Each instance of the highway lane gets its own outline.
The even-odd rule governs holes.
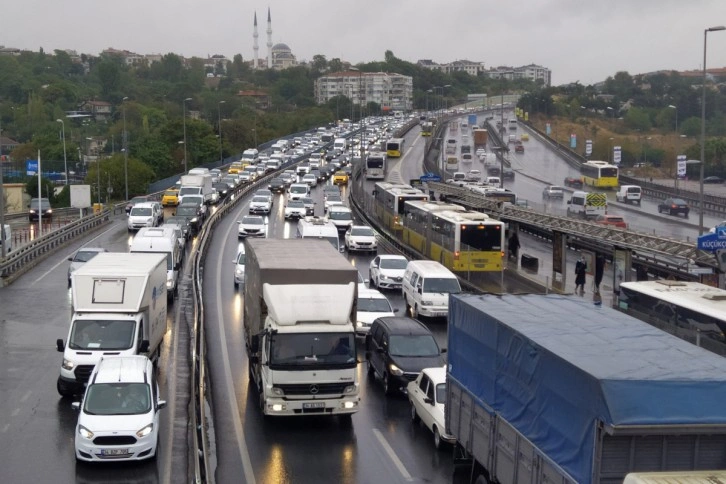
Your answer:
[[[127,252],[129,243],[125,216],[118,216],[109,224],[61,249],[7,287],[0,289],[0,306],[2,313],[0,327],[0,365],[4,370],[0,375],[0,384],[3,389],[0,399],[0,413],[3,417],[0,427],[0,453],[3,457],[3,464],[0,468],[0,482],[121,482],[130,483],[183,482],[187,480],[186,408],[188,404],[188,383],[184,384],[187,350],[186,327],[177,323],[177,310],[183,305],[177,301],[169,307],[170,330],[165,337],[161,352],[159,380],[161,397],[168,401],[168,408],[161,412],[160,454],[156,461],[137,464],[112,463],[100,466],[75,463],[73,443],[77,413],[70,408],[71,400],[61,398],[55,389],[62,356],[55,348],[55,339],[60,338],[66,340],[71,313],[71,296],[67,284],[67,258],[83,245],[104,247],[111,251]]]
[[[359,364],[362,406],[359,412],[353,416],[352,427],[348,428],[335,418],[296,418],[263,420],[257,405],[257,391],[249,385],[242,327],[242,288],[235,290],[232,279],[232,262],[239,243],[236,234],[236,220],[247,210],[245,202],[217,226],[205,263],[204,293],[209,367],[212,387],[217,455],[217,482],[229,482],[245,476],[245,482],[407,482],[423,480],[430,482],[450,482],[453,467],[450,452],[437,452],[433,447],[433,438],[427,430],[410,424],[406,397],[386,398],[379,383],[366,380],[366,363]],[[272,213],[268,218],[268,237],[287,238],[295,236],[296,222],[285,222],[282,217],[283,196],[277,194]],[[366,278],[371,255],[357,255],[348,257]],[[437,339],[445,348],[446,329],[443,321],[429,321]],[[389,293],[389,298],[401,315],[405,310],[400,293]],[[317,214],[322,215],[322,188],[318,187],[312,191],[317,202]],[[359,360],[365,359],[359,350]]]

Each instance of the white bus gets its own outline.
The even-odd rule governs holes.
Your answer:
[[[726,290],[720,289],[694,282],[657,280],[655,281],[626,282],[619,284],[618,308],[625,312],[665,331],[722,356],[726,356]]]
[[[369,179],[384,180],[387,169],[387,157],[385,153],[379,152],[370,152],[366,158],[366,164],[365,168],[366,172],[366,178]]]

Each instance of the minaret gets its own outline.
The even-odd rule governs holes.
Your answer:
[[[272,69],[272,35],[271,18],[270,9],[268,6],[267,33],[267,67]]]
[[[253,34],[254,42],[253,46],[254,54],[254,62],[253,69],[259,69],[258,56],[259,47],[258,42],[258,36],[259,36],[257,27],[257,23],[256,10],[254,16],[254,27]]]

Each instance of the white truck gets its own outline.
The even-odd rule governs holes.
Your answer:
[[[148,253],[163,254],[166,259],[166,287],[168,300],[171,301],[178,292],[178,282],[181,269],[183,253],[178,241],[177,233],[173,227],[165,226],[160,227],[148,228],[141,229],[134,238],[129,249],[131,253]]]
[[[199,175],[183,175],[180,180],[181,186],[178,195],[181,203],[183,195],[202,195],[206,204],[215,203],[218,199],[218,192],[212,187],[212,176],[209,174],[201,174]]]
[[[305,239],[247,239],[244,297],[244,331],[250,374],[259,393],[259,406],[264,416],[338,415],[348,418],[359,409],[359,388],[355,332],[358,271],[326,241]]]
[[[72,273],[72,316],[66,345],[62,338],[56,341],[57,351],[64,353],[57,386],[60,396],[67,397],[82,393],[94,367],[101,357],[107,355],[145,355],[154,360],[158,358],[161,341],[167,330],[166,258],[160,254],[110,253],[101,253]]]

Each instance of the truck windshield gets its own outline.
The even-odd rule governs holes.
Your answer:
[[[180,191],[179,192],[179,196],[200,194],[198,193],[202,192],[200,187],[181,187]]]
[[[270,338],[270,368],[307,370],[311,368],[332,367],[340,367],[347,368],[356,366],[356,350],[354,333],[301,333],[283,334],[277,333]]]
[[[148,413],[151,409],[151,397],[149,384],[145,383],[99,383],[88,386],[84,407],[84,412],[88,414],[97,415],[135,415]]]
[[[76,350],[125,350],[131,348],[134,340],[136,324],[134,320],[75,320],[69,337],[68,348]]]

